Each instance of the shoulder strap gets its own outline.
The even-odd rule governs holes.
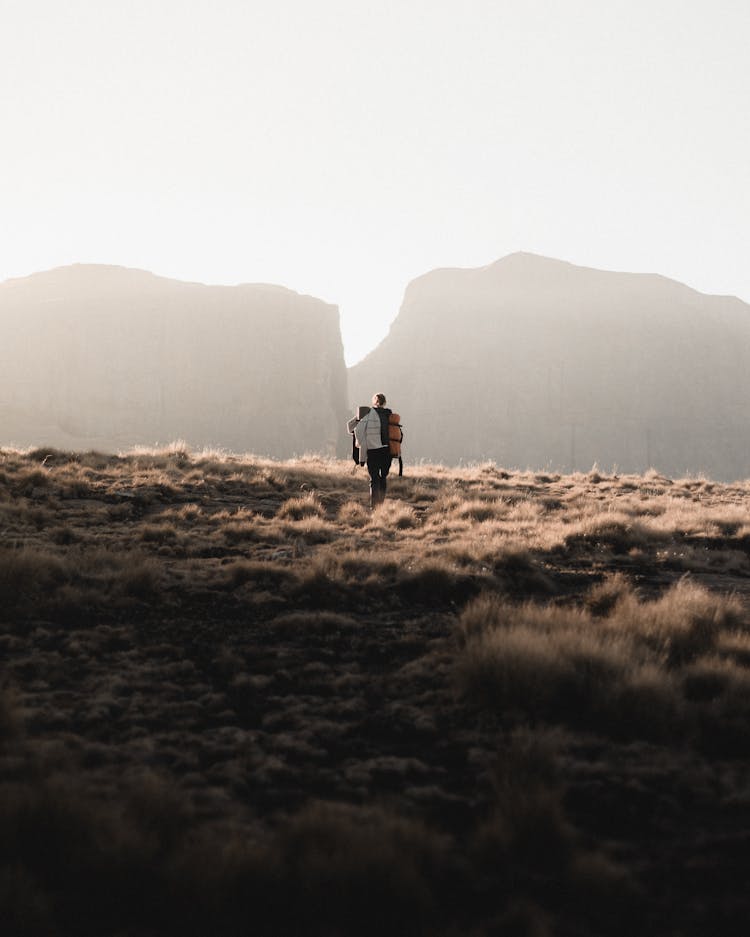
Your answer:
[[[387,408],[375,408],[380,420],[381,442],[383,446],[389,446],[389,418],[392,411]]]

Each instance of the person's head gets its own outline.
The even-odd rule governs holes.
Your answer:
[[[386,403],[386,398],[384,394],[380,393],[373,394],[372,405],[377,408],[384,407]]]

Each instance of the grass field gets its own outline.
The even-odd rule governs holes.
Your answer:
[[[392,480],[384,507],[368,512],[366,475],[350,463],[310,457],[282,463],[215,452],[193,453],[179,445],[120,456],[0,449],[0,920],[7,935],[147,937],[154,935],[513,935],[719,935],[740,933],[750,908],[743,863],[750,847],[750,487],[694,478],[517,472],[489,464],[453,469],[423,464]]]

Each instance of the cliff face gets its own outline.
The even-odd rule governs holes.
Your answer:
[[[603,272],[528,254],[513,254],[487,267],[473,270],[445,269],[431,272],[409,284],[400,313],[383,343],[349,372],[349,405],[368,402],[373,392],[382,390],[406,426],[405,457],[456,463],[490,458],[509,466],[587,471],[594,464],[627,472],[655,467],[669,475],[704,472],[720,480],[750,476],[750,306],[734,298],[704,295],[660,276]]]
[[[342,449],[346,376],[337,308],[280,287],[260,285],[221,287],[180,282],[125,268],[75,265],[0,284],[0,443],[114,450],[138,444],[155,445],[181,438],[194,447],[213,446],[281,457],[311,451],[333,453]]]

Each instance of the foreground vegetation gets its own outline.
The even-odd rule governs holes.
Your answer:
[[[30,935],[366,935],[731,934],[750,908],[742,870],[750,834],[747,752],[750,741],[750,525],[745,484],[719,485],[704,479],[508,472],[490,464],[454,470],[424,465],[391,482],[387,504],[370,514],[364,474],[349,464],[312,457],[285,463],[213,453],[194,454],[178,446],[120,456],[0,450],[0,652],[5,662],[0,698],[0,917],[7,933]]]

